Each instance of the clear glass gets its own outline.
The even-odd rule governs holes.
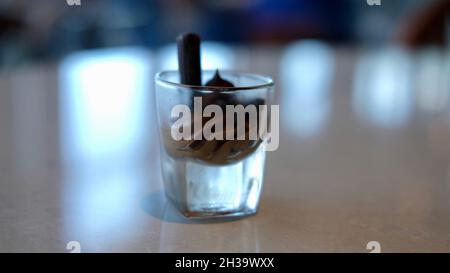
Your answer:
[[[156,88],[156,97],[161,145],[161,156],[162,174],[166,196],[184,216],[195,218],[225,217],[251,215],[257,212],[263,182],[265,161],[265,140],[207,140],[189,141],[183,140],[175,141],[171,135],[171,127],[174,121],[171,117],[172,108],[176,105],[186,105],[193,111],[193,97],[203,97],[203,107],[210,104],[225,105],[247,105],[252,104],[256,106],[263,104],[270,105],[273,91],[273,82],[270,78],[253,74],[228,71],[220,71],[222,78],[232,82],[235,87],[227,88],[183,85],[179,83],[179,71],[165,71],[159,73],[155,76]],[[215,71],[202,71],[203,82],[213,77]],[[266,122],[270,122],[270,112]]]

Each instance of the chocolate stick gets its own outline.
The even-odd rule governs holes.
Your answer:
[[[177,36],[178,58],[178,62],[180,77],[180,81],[182,84],[191,85],[201,86],[202,84],[201,79],[200,38],[197,34],[191,33],[185,33]]]

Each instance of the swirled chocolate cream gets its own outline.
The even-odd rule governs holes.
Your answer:
[[[209,105],[217,105],[223,110],[222,121],[222,130],[218,131],[213,130],[215,136],[222,136],[218,139],[206,140],[202,134],[204,127],[213,117],[207,117],[191,115],[191,125],[188,131],[192,132],[189,140],[184,139],[176,140],[172,137],[171,132],[172,128],[167,128],[164,130],[165,148],[166,152],[173,157],[178,158],[187,158],[209,164],[219,165],[230,164],[241,160],[256,150],[262,142],[260,138],[251,136],[251,131],[257,132],[257,126],[259,119],[259,112],[256,110],[257,120],[252,123],[249,116],[245,116],[244,130],[238,130],[238,126],[242,126],[237,120],[235,115],[231,116],[234,119],[232,128],[226,128],[226,105],[236,106],[241,104],[244,108],[249,105],[254,105],[256,109],[266,101],[259,99],[253,101],[240,103],[234,99],[234,94],[223,94],[216,92],[201,95],[202,101],[202,110]],[[232,83],[222,78],[217,70],[214,77],[204,85],[206,86],[223,87],[235,87]],[[196,132],[194,124],[197,121],[200,125]],[[227,134],[234,137],[230,140],[227,139]],[[238,132],[243,132],[244,136],[239,137]],[[201,139],[197,138],[202,135]]]
[[[251,132],[257,132],[259,117],[258,107],[266,102],[262,99],[258,99],[251,101],[237,101],[237,96],[232,93],[224,93],[217,91],[193,96],[192,101],[196,98],[202,98],[201,109],[201,113],[209,105],[218,105],[222,110],[222,130],[215,128],[214,134],[223,136],[219,138],[207,139],[203,137],[204,128],[213,117],[198,116],[191,108],[190,138],[185,138],[177,141],[172,135],[172,126],[175,121],[171,121],[169,128],[163,128],[163,134],[165,150],[171,157],[196,160],[207,164],[222,165],[237,162],[249,155],[257,149],[262,142],[259,137],[253,137]],[[178,61],[180,77],[180,83],[193,86],[201,86],[200,37],[196,34],[192,33],[180,34],[177,39],[178,55]],[[226,105],[236,106],[241,105],[245,107],[253,104],[256,108],[256,122],[250,122],[250,117],[245,115],[245,124],[237,122],[235,115],[233,113],[234,125],[231,129],[226,127]],[[233,83],[221,77],[217,69],[214,75],[204,86],[212,87],[229,88],[234,87]],[[194,108],[194,103],[188,107]],[[232,135],[234,138],[226,137]],[[197,122],[197,126],[193,125]]]

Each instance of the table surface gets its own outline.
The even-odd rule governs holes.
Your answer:
[[[151,78],[138,73],[152,73],[162,67],[157,53],[118,49],[120,56],[130,54],[131,59],[109,58],[116,53],[114,49],[76,54],[59,63],[30,65],[0,70],[0,252],[69,252],[66,245],[71,241],[80,242],[82,252],[366,252],[369,241],[378,241],[382,252],[450,252],[450,141],[449,86],[450,58],[433,49],[416,52],[405,52],[395,48],[368,50],[329,47],[317,42],[302,42],[285,49],[269,46],[233,49],[224,66],[273,76],[276,82],[276,103],[280,104],[280,145],[276,151],[268,152],[265,181],[259,212],[253,216],[233,221],[221,220],[209,222],[193,221],[184,218],[165,200],[160,173],[159,149]]]

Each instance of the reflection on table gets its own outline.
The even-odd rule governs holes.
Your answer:
[[[397,47],[362,50],[332,47],[319,41],[302,40],[282,48],[274,47],[235,48],[215,43],[206,43],[204,67],[245,70],[273,76],[277,84],[276,100],[280,105],[280,149],[269,153],[266,177],[260,211],[256,216],[234,221],[215,221],[206,223],[186,220],[175,211],[164,197],[159,168],[159,145],[154,107],[153,73],[163,68],[174,69],[175,47],[169,46],[153,53],[139,48],[115,48],[74,53],[57,65],[32,66],[0,73],[0,169],[3,177],[0,181],[0,216],[1,224],[0,251],[64,251],[68,241],[79,241],[83,251],[350,251],[365,252],[368,241],[379,241],[384,251],[450,251],[450,206],[449,189],[450,135],[449,91],[450,53],[433,48],[410,52]]]

